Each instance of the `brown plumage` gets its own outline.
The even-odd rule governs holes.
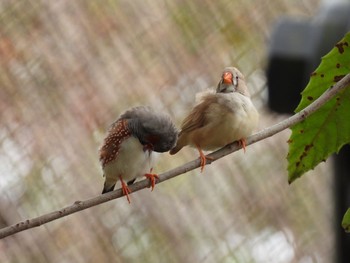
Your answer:
[[[103,168],[109,163],[115,160],[116,159],[119,152],[120,146],[122,142],[131,136],[131,132],[127,127],[127,121],[125,120],[119,120],[114,123],[109,130],[108,135],[104,140],[104,142],[101,148],[100,149],[100,162]]]
[[[242,73],[237,69],[233,67],[227,67],[224,70],[216,91],[216,92],[208,92],[201,96],[199,103],[192,109],[187,117],[183,121],[176,146],[170,152],[170,154],[175,154],[185,146],[189,145],[197,148],[200,155],[202,171],[205,165],[207,157],[203,154],[202,150],[214,150],[224,146],[234,141],[239,141],[245,150],[245,138],[250,135],[257,124],[258,120],[258,114],[250,99],[250,95],[246,86]]]

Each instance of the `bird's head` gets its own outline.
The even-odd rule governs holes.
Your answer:
[[[250,95],[246,86],[243,74],[236,68],[234,67],[226,67],[223,72],[220,80],[218,84],[216,92],[219,93],[227,93],[238,92],[244,95],[249,97]]]
[[[164,152],[168,151],[174,147],[176,143],[178,135],[178,131],[168,115],[161,112],[157,112],[148,107],[135,107],[132,113],[128,114],[128,123],[129,127],[132,132],[133,136],[137,137],[142,145],[144,145],[144,150],[160,152]]]

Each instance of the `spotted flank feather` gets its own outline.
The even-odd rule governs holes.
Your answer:
[[[100,154],[100,161],[103,168],[105,167],[105,165],[115,160],[116,159],[120,148],[121,142],[130,137],[131,133],[127,126],[127,120],[117,120],[111,127],[108,132],[108,136],[105,139],[103,145],[99,150]]]

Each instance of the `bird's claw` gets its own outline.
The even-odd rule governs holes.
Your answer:
[[[123,178],[120,178],[122,190],[123,195],[125,195],[129,204],[131,203],[129,196],[129,195],[131,192],[130,188],[127,185],[122,179]]]
[[[200,161],[201,171],[202,173],[207,162],[207,160],[213,160],[213,158],[205,155],[204,154],[200,146],[197,146],[198,152],[199,150],[199,155],[200,155],[199,157]]]
[[[156,179],[159,179],[159,176],[156,174],[151,173],[152,171],[152,169],[150,173],[146,173],[145,176],[147,178],[151,181],[150,182],[151,191],[153,191],[155,186]]]
[[[243,139],[238,140],[238,144],[243,150],[245,154],[246,151],[246,139],[243,138]]]
[[[213,158],[205,155],[203,154],[204,155],[200,155],[199,159],[200,158],[201,173],[202,172],[203,172],[205,166],[207,162],[207,160],[213,160]]]

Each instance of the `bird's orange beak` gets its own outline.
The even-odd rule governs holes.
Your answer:
[[[223,82],[223,83],[228,84],[232,84],[233,82],[233,77],[232,73],[228,72],[224,72],[222,76]]]

